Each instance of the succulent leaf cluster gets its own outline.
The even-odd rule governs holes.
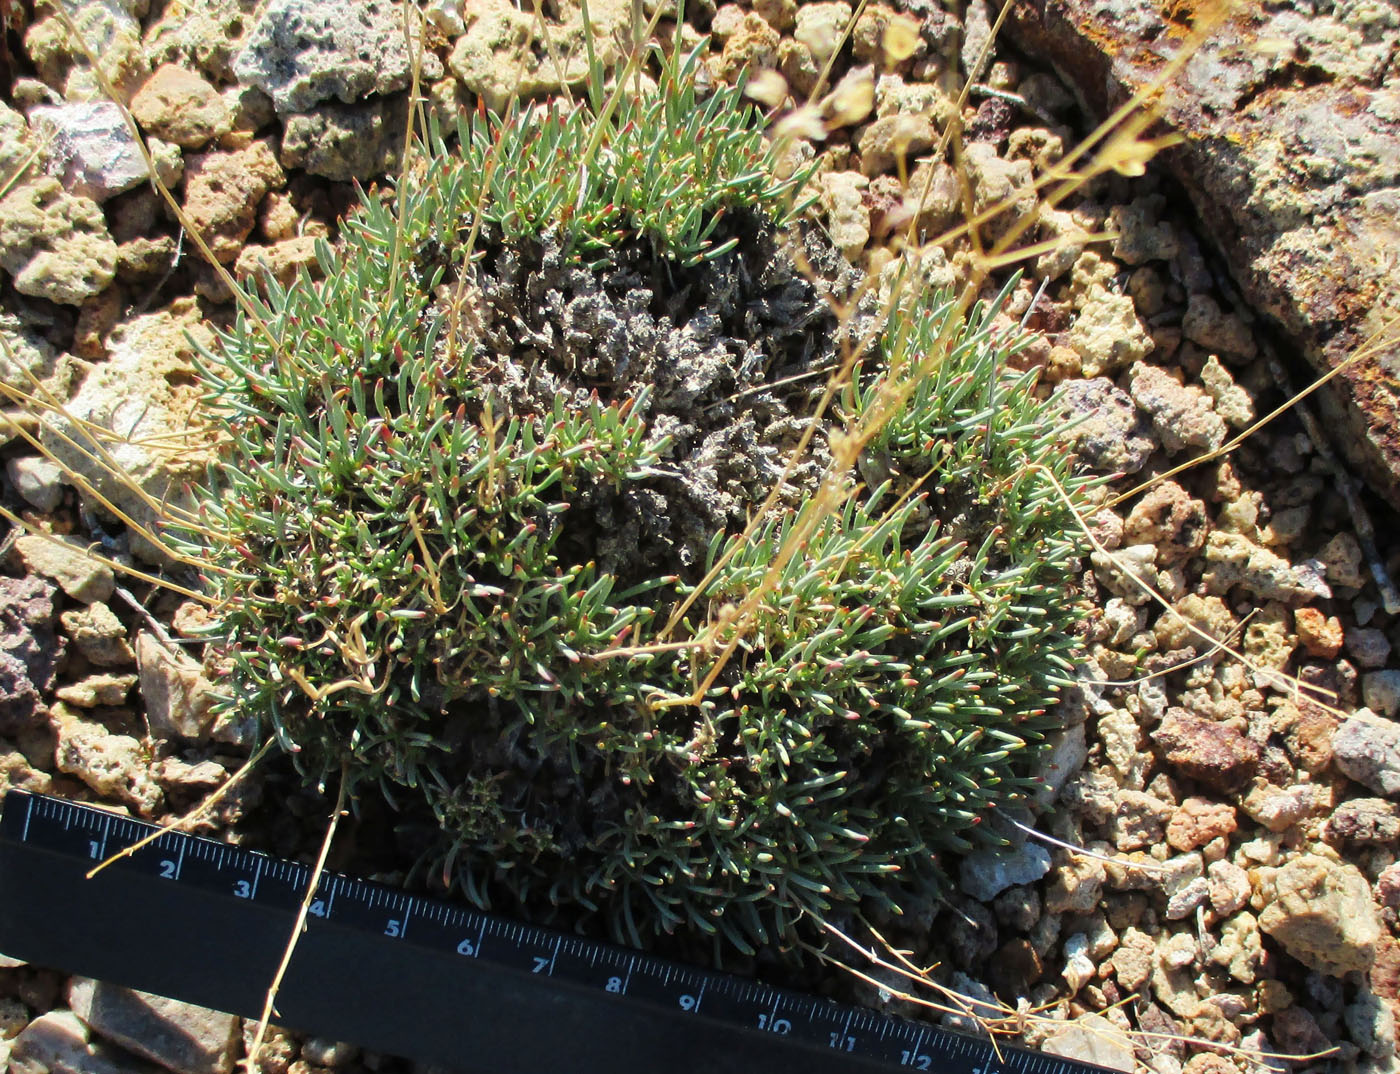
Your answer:
[[[207,537],[187,534],[214,566],[205,579],[220,603],[211,632],[229,707],[258,716],[313,779],[348,772],[353,794],[380,793],[407,810],[429,811],[442,833],[432,867],[478,903],[594,910],[625,940],[685,929],[741,950],[792,943],[805,922],[863,902],[892,910],[909,890],[940,884],[947,856],[977,844],[988,812],[1029,795],[1074,646],[1072,517],[1052,485],[1076,486],[1045,409],[1006,364],[1024,340],[992,330],[1002,298],[964,314],[948,296],[931,295],[892,322],[841,400],[839,419],[853,426],[889,400],[891,369],[927,368],[865,448],[838,512],[777,511],[749,532],[715,531],[707,563],[688,574],[634,563],[626,581],[599,567],[583,505],[629,496],[688,463],[649,419],[648,392],[558,399],[552,409],[513,410],[487,373],[495,361],[456,331],[460,311],[449,298],[474,269],[463,247],[484,213],[497,251],[531,241],[531,227],[572,229],[572,248],[594,258],[619,241],[650,240],[661,263],[736,256],[708,242],[715,202],[676,223],[623,171],[610,173],[606,214],[557,216],[572,195],[539,194],[550,173],[481,195],[484,142],[517,135],[490,117],[466,131],[460,149],[437,143],[391,203],[371,199],[321,254],[325,278],[265,289],[204,362],[210,402],[229,432],[228,453],[201,494]],[[626,161],[636,145],[662,156],[648,165],[676,179],[740,146],[757,161],[761,132],[735,96],[712,95],[698,127],[691,90],[663,84],[660,96],[627,115],[599,160]],[[713,188],[774,219],[785,213],[768,176],[743,170]],[[570,137],[576,112],[554,111],[556,130],[511,150],[518,183]],[[694,694],[726,643],[736,649],[697,704]]]
[[[630,236],[644,236],[667,258],[685,266],[720,255],[738,242],[737,236],[715,242],[715,233],[727,211],[739,207],[771,211],[780,225],[797,216],[810,202],[795,199],[815,169],[815,160],[781,179],[774,177],[774,149],[764,138],[754,107],[743,100],[743,83],[719,86],[703,101],[698,100],[695,76],[708,42],[704,40],[687,54],[663,58],[659,83],[654,93],[625,89],[607,101],[595,80],[591,103],[556,100],[528,107],[513,101],[504,117],[482,110],[459,124],[460,164],[454,169],[463,193],[508,242],[519,242],[553,226],[575,256],[596,267],[606,263],[610,249]]]

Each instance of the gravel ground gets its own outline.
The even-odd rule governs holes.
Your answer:
[[[967,172],[977,207],[1011,197],[1011,212],[981,225],[988,242],[1011,220],[1040,215],[1024,242],[1113,227],[1118,238],[1089,247],[1070,241],[1034,259],[1007,312],[1018,319],[1047,280],[1028,323],[1044,337],[1026,356],[1077,422],[1068,434],[1086,467],[1105,475],[1083,582],[1093,602],[1081,686],[1062,706],[1066,728],[1047,776],[1054,805],[1037,821],[1042,836],[964,860],[955,893],[891,937],[960,992],[1048,1014],[1025,1031],[1030,1044],[1121,1068],[1206,1074],[1238,1068],[1395,1071],[1400,912],[1400,619],[1376,579],[1400,568],[1394,515],[1372,503],[1378,555],[1367,555],[1369,527],[1335,468],[1333,434],[1294,410],[1222,455],[1166,477],[1177,466],[1220,449],[1307,382],[1283,338],[1242,303],[1177,189],[1158,175],[1101,177],[1052,208],[1032,184],[1087,128],[1072,96],[1038,60],[997,46],[964,110]],[[51,14],[14,33],[0,173],[12,177],[0,204],[0,325],[13,355],[0,360],[5,383],[28,386],[25,368],[85,419],[126,434],[122,464],[152,483],[199,473],[205,441],[166,445],[197,408],[187,338],[231,317],[230,297],[150,191],[118,108],[102,102]],[[375,1],[215,0],[199,5],[86,2],[76,15],[147,136],[159,167],[218,258],[238,275],[305,266],[362,184],[392,172],[401,144],[410,66],[397,7]],[[0,428],[0,501],[43,530],[73,537],[71,552],[36,537],[0,538],[0,785],[107,803],[156,820],[181,814],[244,761],[251,729],[209,717],[207,685],[178,640],[199,623],[196,606],[117,577],[80,553],[94,539],[131,552],[50,462]],[[713,78],[773,67],[802,98],[834,55],[829,85],[875,79],[874,114],[854,116],[822,145],[819,216],[838,248],[862,270],[879,272],[904,210],[896,147],[908,145],[911,189],[931,189],[918,223],[934,234],[963,219],[962,187],[949,164],[925,158],[958,105],[946,86],[972,65],[991,28],[977,6],[961,20],[925,3],[869,7],[844,45],[849,4],[758,0],[693,11],[694,28],[714,34]],[[0,1052],[17,1072],[147,1070],[152,1062],[180,1074],[227,1074],[249,1027],[184,1006],[95,1000],[93,985],[22,964],[0,969]],[[558,86],[534,21],[505,2],[435,3],[423,41],[423,84],[435,109],[503,104],[513,85],[538,95]],[[208,829],[287,856],[313,856],[326,806],[275,766],[226,803]],[[396,1069],[401,1061],[277,1033],[261,1064],[272,1074]],[[371,809],[332,863],[368,871],[397,869]],[[932,279],[958,284],[971,270],[966,240],[927,255]],[[918,29],[913,56],[887,64],[885,25],[906,18]],[[550,23],[556,49],[578,38],[578,9],[564,2]],[[908,1005],[840,980],[829,990],[903,1013]],[[151,1044],[150,1018],[180,1026],[184,1047]],[[595,21],[628,26],[631,5],[591,5]],[[1183,1035],[1199,1042],[1131,1043],[1128,1031]],[[1327,1059],[1291,1063],[1258,1055],[1327,1052]],[[150,505],[116,494],[121,507],[141,519]]]

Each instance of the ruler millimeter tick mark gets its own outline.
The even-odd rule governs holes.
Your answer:
[[[772,1074],[871,1074],[901,1066],[944,1074],[1079,1074],[1101,1068],[966,1036],[658,958],[649,954],[512,921],[329,872],[322,876],[276,1000],[280,1025],[459,1070],[517,1074],[606,1074],[664,1069],[670,1074],[706,1074],[718,1070]],[[89,879],[94,839],[108,856],[147,838],[154,826],[87,805],[11,790],[0,816],[0,951],[13,957],[253,1018],[259,1015],[312,874],[302,865],[183,833],[168,832]]]

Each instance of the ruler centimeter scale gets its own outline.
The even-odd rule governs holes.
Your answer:
[[[700,970],[623,947],[521,923],[339,874],[324,873],[276,1001],[278,1025],[457,1070],[499,1074],[719,1074],[854,1074],[900,1066],[943,1074],[1084,1074],[1101,1068],[844,1005],[722,973]],[[9,791],[0,818],[0,951],[12,957],[251,1018],[258,1018],[311,877],[308,866],[172,830],[87,880],[93,866],[153,833],[155,826],[92,806],[20,791]]]

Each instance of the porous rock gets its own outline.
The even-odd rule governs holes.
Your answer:
[[[1229,725],[1195,716],[1181,708],[1169,708],[1159,728],[1152,732],[1151,738],[1164,752],[1167,762],[1182,774],[1216,790],[1227,793],[1238,789],[1248,782],[1258,765],[1260,756],[1259,746]]]
[[[1286,338],[1296,341],[1318,374],[1330,373],[1400,311],[1400,289],[1394,288],[1395,221],[1400,215],[1400,87],[1384,75],[1400,20],[1391,4],[1304,10],[1290,6],[1232,11],[1191,56],[1159,118],[1166,130],[1184,139],[1160,160],[1187,193],[1202,221],[1201,231],[1219,245],[1248,305],[1279,324]],[[1180,31],[1179,10],[1119,0],[1034,0],[1012,7],[1006,28],[1021,50],[1053,64],[1096,119],[1102,119],[1135,93],[1146,90],[1192,36]],[[1326,425],[1339,431],[1337,442],[1390,502],[1400,506],[1400,353],[1392,346],[1350,365],[1319,391]]]
[[[280,115],[302,112],[331,97],[348,105],[369,94],[394,92],[407,86],[410,79],[410,56],[404,33],[404,18],[398,4],[382,0],[366,0],[349,6],[332,0],[274,0],[266,5],[233,61],[233,69],[240,82],[258,87],[272,98]]]
[[[1362,709],[1344,722],[1333,737],[1332,744],[1335,765],[1347,776],[1378,794],[1392,798],[1400,797],[1400,725],[1376,716],[1368,710]]]
[[[1354,970],[1366,971],[1373,959],[1382,929],[1366,878],[1353,866],[1314,854],[1305,854],[1268,873],[1255,899],[1264,906],[1259,915],[1259,927],[1272,936],[1288,953],[1311,968],[1336,977]]]
[[[196,149],[232,130],[233,117],[221,94],[206,80],[196,73],[178,65],[166,63],[155,71],[131,100],[131,112],[143,128],[160,138],[186,149]]]
[[[508,0],[476,0],[462,9],[466,32],[456,39],[447,65],[467,90],[480,95],[488,108],[499,113],[517,96],[528,99],[559,92],[563,85],[581,86],[589,74],[581,8],[570,0],[557,7],[563,17],[548,23],[544,31],[532,10],[522,10]],[[631,31],[631,4],[612,0],[589,4],[594,53],[605,67],[616,63],[620,55],[615,34]],[[725,56],[741,35],[736,35],[725,45]],[[777,50],[777,34],[770,29],[772,50]],[[761,18],[752,13],[746,17],[766,27]]]
[[[1213,450],[1223,445],[1227,432],[1227,426],[1223,418],[1214,411],[1212,398],[1197,386],[1181,384],[1162,368],[1137,361],[1128,372],[1129,392],[1136,404],[1148,415],[1165,450],[1171,455],[1187,449]]]
[[[51,720],[56,736],[55,764],[58,770],[81,780],[100,795],[123,802],[149,817],[161,803],[162,793],[148,773],[146,752],[138,741],[131,736],[111,733],[106,727],[81,715],[62,702],[56,702],[51,711]]]
[[[1096,377],[1084,380],[1071,380],[1060,386],[1055,395],[1065,414],[1064,437],[1072,444],[1086,466],[1102,472],[1134,473],[1141,469],[1155,446],[1149,426],[1128,395],[1105,377]]]
[[[68,985],[68,1001],[72,1010],[93,1032],[159,1064],[174,1074],[228,1074],[232,1071],[241,1032],[240,1019],[233,1015],[79,976]]]
[[[47,714],[41,698],[52,687],[57,666],[64,652],[63,642],[56,637],[52,628],[56,587],[41,578],[30,575],[22,578],[0,577],[0,736],[13,736],[37,724]]]
[[[102,291],[114,278],[118,250],[108,231],[101,209],[91,199],[67,193],[56,178],[43,176],[21,184],[0,200],[0,266],[13,275],[15,287],[20,293],[68,305],[78,305]]]
[[[193,156],[186,162],[184,208],[190,219],[210,247],[217,260],[225,264],[236,257],[255,224],[258,205],[269,190],[280,188],[286,180],[269,140],[258,140],[242,149],[231,152],[214,151]]]
[[[134,317],[111,334],[109,360],[93,368],[63,414],[46,416],[42,441],[58,460],[82,476],[93,489],[155,535],[164,520],[156,505],[181,502],[180,485],[187,480],[198,480],[209,461],[215,434],[200,418],[200,391],[195,382],[191,336],[207,345],[213,341],[192,300],[180,300],[162,312]],[[168,562],[167,553],[141,535],[128,531],[133,552],[157,563]],[[104,429],[116,435],[102,438],[99,453],[87,430]],[[89,509],[100,509],[100,502],[90,499]]]
[[[95,600],[86,607],[61,613],[60,618],[65,632],[86,660],[93,665],[101,667],[125,666],[134,662],[134,653],[126,639],[126,628],[105,603]]]
[[[1138,317],[1131,296],[1112,292],[1096,284],[1087,291],[1073,325],[1061,341],[1080,355],[1082,370],[1086,376],[1096,377],[1142,361],[1153,349],[1153,340]],[[1164,435],[1163,443],[1172,451],[1171,441]],[[1143,406],[1144,410],[1156,417],[1152,407]],[[1025,166],[1029,174],[1029,163],[1022,162]]]
[[[287,117],[281,145],[281,164],[288,169],[294,168],[335,181],[365,180],[385,174],[397,168],[403,145],[406,110],[400,98],[375,101],[356,106],[328,105]]]

